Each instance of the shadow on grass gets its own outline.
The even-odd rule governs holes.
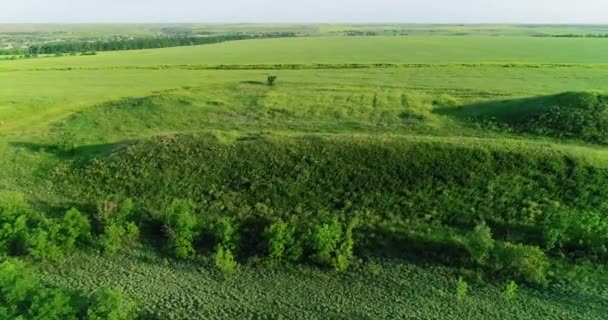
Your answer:
[[[62,159],[71,159],[75,160],[80,159],[88,159],[93,157],[106,156],[116,151],[126,148],[135,144],[134,140],[125,142],[102,144],[96,144],[79,146],[69,149],[64,147],[52,144],[47,144],[28,142],[10,142],[11,147],[22,148],[35,153],[48,153]]]
[[[564,97],[569,94],[560,94],[556,95],[540,96],[516,99],[496,100],[457,106],[439,107],[433,110],[434,113],[449,116],[461,120],[466,121],[471,119],[480,118],[494,119],[501,122],[514,123],[525,121],[530,116],[545,112],[551,107],[557,104],[564,102]]]
[[[258,85],[262,85],[266,86],[267,84],[266,82],[260,81],[253,81],[249,80],[247,81],[242,81],[239,83],[243,84]]]

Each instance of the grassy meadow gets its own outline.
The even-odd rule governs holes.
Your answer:
[[[606,26],[242,25],[209,25],[71,26],[71,37],[155,34],[159,32],[296,32],[298,37],[233,41],[209,45],[125,51],[100,52],[95,55],[48,57],[0,61],[0,263],[6,275],[0,278],[3,293],[19,278],[19,261],[24,261],[53,307],[77,310],[75,319],[96,319],[90,314],[116,309],[116,319],[219,319],[231,318],[376,319],[416,318],[425,319],[603,319],[608,312],[608,248],[608,148],[608,38],[550,37],[546,35],[606,33]],[[10,38],[21,32],[65,32],[66,26],[0,26],[0,35]],[[0,295],[0,302],[22,306],[39,298],[33,285],[19,299]],[[35,313],[35,304],[27,311],[0,308],[0,319]],[[368,36],[346,36],[351,31],[378,32]],[[274,86],[267,83],[268,75],[278,76]],[[119,298],[100,289],[117,289]]]

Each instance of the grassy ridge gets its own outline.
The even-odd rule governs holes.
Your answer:
[[[438,111],[475,121],[485,128],[495,127],[500,129],[533,134],[551,136],[564,139],[571,138],[577,138],[588,142],[604,144],[608,143],[608,96],[597,93],[587,92],[570,92],[557,95],[488,103],[482,103],[465,106],[461,106],[456,110],[452,108],[446,108]]]
[[[95,160],[81,169],[73,167],[57,178],[65,183],[60,189],[74,191],[74,197],[95,203],[115,194],[133,198],[148,212],[162,212],[176,199],[186,199],[194,202],[197,212],[205,216],[229,216],[243,221],[251,218],[291,220],[317,216],[324,212],[368,212],[362,225],[375,229],[385,226],[390,229],[417,223],[437,225],[460,226],[467,230],[484,221],[497,229],[506,240],[538,245],[551,249],[558,243],[567,252],[583,251],[602,259],[606,254],[605,223],[590,223],[595,219],[604,220],[603,209],[607,207],[605,184],[608,179],[608,172],[558,152],[523,152],[505,149],[436,142],[407,142],[395,139],[310,138],[306,139],[246,139],[226,144],[209,139],[186,136],[175,138],[162,138],[126,149],[104,161]],[[554,232],[560,232],[556,240]]]

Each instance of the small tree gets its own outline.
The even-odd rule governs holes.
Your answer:
[[[176,257],[181,258],[186,258],[195,252],[193,243],[198,233],[196,229],[197,223],[197,219],[192,210],[192,205],[190,202],[182,200],[174,200],[168,208],[167,208],[163,218],[165,228],[169,238],[169,248]]]
[[[275,83],[278,77],[274,75],[269,75],[267,78],[267,82],[269,86],[273,86]]]
[[[92,303],[87,311],[87,319],[94,320],[123,320],[132,319],[135,315],[136,304],[131,300],[125,297],[121,291],[114,290],[105,288],[94,295]]]
[[[273,264],[284,260],[291,261],[295,261],[299,259],[303,252],[301,244],[297,239],[295,227],[282,221],[278,221],[270,225],[265,229],[264,234],[268,248],[268,255],[269,259]]]
[[[461,277],[459,277],[456,288],[456,296],[459,301],[463,301],[466,297],[468,293],[468,289],[469,289],[467,282]]]
[[[505,298],[508,300],[513,300],[517,295],[518,290],[518,286],[515,281],[510,280],[506,286],[504,294],[505,294]]]
[[[235,259],[234,255],[230,249],[225,249],[223,246],[219,245],[216,250],[216,252],[214,255],[214,262],[217,268],[226,274],[231,274],[235,273],[238,269],[238,265]]]
[[[475,228],[471,233],[467,235],[466,248],[469,253],[471,260],[477,264],[481,265],[485,263],[490,254],[494,247],[495,242],[494,242],[490,228],[484,223],[483,223],[475,227]]]

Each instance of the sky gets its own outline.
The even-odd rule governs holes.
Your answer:
[[[342,22],[363,23],[367,22],[436,23],[558,23],[593,24],[608,23],[608,0],[349,0],[0,0],[0,23],[29,23],[144,22],[326,22]]]

